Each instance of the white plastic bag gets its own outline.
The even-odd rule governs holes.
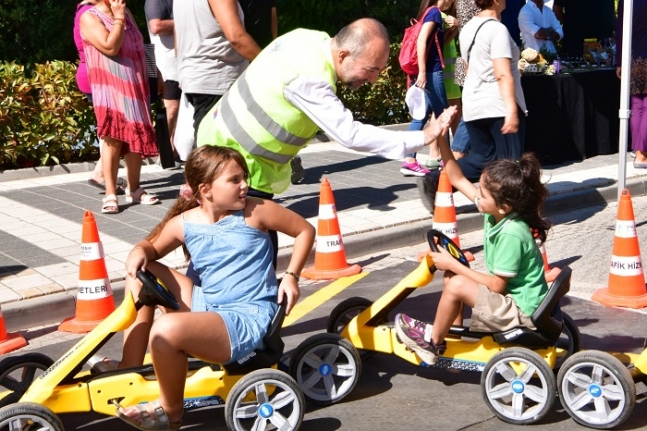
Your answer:
[[[188,101],[184,93],[182,93],[179,108],[176,128],[174,138],[174,145],[181,160],[185,161],[189,154],[195,147],[195,142],[193,122],[194,108]]]

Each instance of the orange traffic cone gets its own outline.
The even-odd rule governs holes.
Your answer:
[[[636,231],[635,221],[632,203],[629,191],[625,188],[620,196],[612,256],[608,287],[599,289],[593,294],[592,299],[605,305],[632,308],[642,308],[647,306],[647,292]]]
[[[548,283],[553,282],[560,273],[562,269],[555,267],[550,267],[548,261],[546,251],[545,243],[540,244],[537,241],[537,244],[541,252],[542,256],[545,274],[545,278]]]
[[[89,332],[111,313],[115,308],[112,291],[105,262],[102,244],[100,240],[97,226],[92,211],[85,211],[82,234],[81,255],[79,269],[79,280],[76,307],[76,315],[64,320],[57,330],[75,333],[82,333]]]
[[[435,196],[433,219],[433,228],[443,233],[448,237],[460,248],[460,239],[458,233],[458,229],[456,213],[454,203],[452,186],[445,171],[441,171],[439,179],[438,189]],[[474,261],[474,256],[468,251],[462,251],[469,262]],[[421,252],[417,257],[420,262],[428,252]]]
[[[5,324],[3,314],[0,307],[0,354],[4,354],[20,348],[26,346],[28,343],[24,337],[17,333],[8,333]]]
[[[331,187],[327,178],[323,178],[321,186],[319,213],[314,267],[309,267],[303,270],[301,274],[303,277],[311,279],[335,279],[360,273],[362,268],[358,265],[349,265],[346,260],[345,252],[337,216],[337,212]]]

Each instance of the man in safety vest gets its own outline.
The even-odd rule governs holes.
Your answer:
[[[234,148],[245,157],[249,170],[249,195],[269,199],[289,188],[291,172],[290,160],[305,146],[320,128],[333,140],[353,150],[368,152],[391,159],[399,159],[428,145],[446,131],[456,111],[450,107],[422,131],[391,131],[357,122],[336,95],[338,81],[355,90],[365,83],[374,83],[380,72],[386,67],[389,54],[389,38],[385,27],[375,19],[362,18],[346,26],[333,38],[320,31],[297,29],[276,39],[262,51],[218,102],[204,117],[197,132],[197,145],[216,145]],[[273,239],[276,254],[278,243]]]

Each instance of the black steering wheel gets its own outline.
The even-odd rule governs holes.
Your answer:
[[[143,285],[138,297],[140,304],[148,306],[155,306],[160,305],[166,308],[179,311],[180,305],[176,298],[154,274],[148,270],[137,270],[137,277]]]
[[[470,267],[469,263],[465,255],[455,243],[445,234],[435,229],[432,229],[427,232],[427,237],[430,248],[434,252],[439,252],[438,245],[446,250],[457,260],[466,267]],[[435,265],[431,266],[430,271],[434,272],[436,269]]]

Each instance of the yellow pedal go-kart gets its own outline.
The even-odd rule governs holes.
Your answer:
[[[542,419],[550,410],[554,403],[557,391],[554,371],[569,356],[579,350],[579,332],[572,319],[560,310],[559,299],[569,290],[571,270],[566,266],[550,287],[549,293],[531,318],[537,330],[518,328],[496,333],[471,332],[468,327],[452,327],[446,340],[447,348],[434,367],[441,368],[482,372],[481,383],[483,398],[495,415],[506,422],[516,424],[530,424]],[[428,285],[433,279],[436,267],[428,254],[417,268],[390,290],[373,302],[364,298],[350,298],[338,304],[329,317],[327,328],[329,333],[339,333],[360,351],[361,357],[365,360],[377,352],[394,354],[414,364],[427,366],[398,339],[394,324],[388,317],[396,307],[416,289]],[[470,266],[462,251],[444,234],[435,230],[430,230],[427,235],[430,247],[436,252],[439,245],[446,249],[458,260],[465,265]],[[295,379],[301,384],[301,380],[297,374]]]
[[[609,429],[619,426],[629,418],[635,406],[636,400],[636,382],[647,382],[647,349],[639,354],[627,353],[610,353],[594,350],[578,352],[566,360],[560,369],[557,378],[557,386],[560,400],[563,407],[576,422],[587,427],[598,429]]]
[[[143,306],[161,306],[176,310],[180,307],[173,295],[152,273],[139,271],[137,275],[143,286],[136,300],[128,293],[120,306],[59,359],[55,362],[45,355],[34,353],[9,357],[0,362],[0,385],[10,390],[0,393],[0,431],[35,430],[64,431],[64,426],[57,415],[67,413],[94,412],[114,416],[116,411],[115,404],[129,405],[156,400],[159,396],[159,388],[152,365],[97,373],[81,370],[84,365],[114,334],[127,328],[135,321],[137,310]],[[279,333],[285,313],[285,300],[272,322],[265,339],[265,349],[255,351],[239,361],[225,365],[212,364],[195,359],[189,361],[184,398],[185,409],[225,404],[225,424],[231,430],[264,430],[269,427],[285,430],[298,430],[304,417],[305,400],[299,387],[292,377],[276,368],[285,347]]]

